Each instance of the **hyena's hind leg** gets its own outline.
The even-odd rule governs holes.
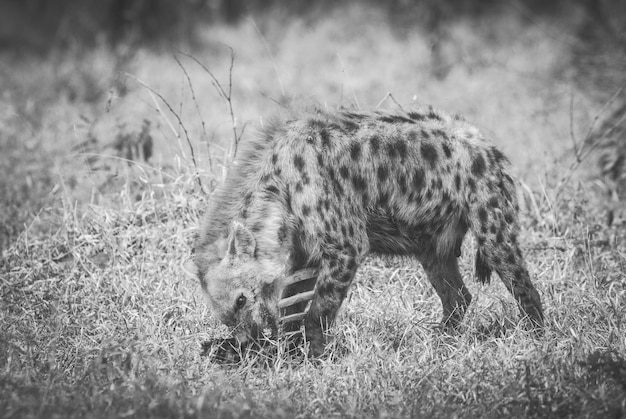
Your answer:
[[[530,321],[531,328],[540,331],[543,326],[544,319],[540,296],[531,281],[517,238],[519,230],[518,215],[518,208],[513,194],[506,192],[503,196],[494,194],[482,205],[476,205],[472,210],[470,225],[477,241],[476,268],[478,279],[484,282],[488,282],[491,270],[495,270],[506,287],[517,301],[523,315],[527,316]]]
[[[443,317],[441,323],[442,328],[446,331],[452,331],[458,327],[462,320],[472,299],[471,295],[464,283],[458,267],[457,258],[454,254],[450,254],[443,257],[437,257],[432,260],[425,260],[421,261],[428,278],[430,282],[436,291],[441,301],[443,310]]]

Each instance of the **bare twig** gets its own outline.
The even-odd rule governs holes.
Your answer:
[[[174,53],[174,58],[179,66],[183,72],[185,76],[190,90],[197,114],[200,119],[201,123],[203,137],[206,142],[207,140],[207,149],[209,161],[209,168],[211,172],[213,165],[210,147],[208,143],[208,137],[206,129],[206,124],[202,116],[192,83],[190,77],[185,68],[180,61]]]
[[[395,99],[391,92],[387,92],[387,93],[383,98],[377,105],[375,109],[378,109],[387,99],[391,99],[402,111],[403,109],[403,108],[401,104]]]
[[[284,86],[273,55],[269,46],[265,38],[256,24],[253,18],[250,16],[249,20],[263,42],[264,45],[272,63],[279,85],[281,92],[282,96],[285,97],[285,91]]]
[[[579,150],[575,150],[576,158],[572,163],[567,171],[567,173],[562,180],[560,186],[555,195],[555,200],[559,198],[560,195],[564,190],[578,168],[593,152],[605,140],[605,136],[597,136],[599,137],[589,144],[583,152],[582,148]],[[624,89],[626,85],[624,85],[618,89],[596,114],[590,126],[583,142],[582,143],[583,147],[587,145],[592,137],[592,132],[593,132],[597,122],[607,109],[616,99]]]
[[[233,139],[231,157],[235,159],[239,141],[243,132],[237,135],[237,123],[233,108],[232,99],[232,72],[233,72],[235,56],[234,51],[230,46],[225,45],[230,51],[231,57],[229,72],[229,81],[227,91],[211,71],[210,69],[194,56],[177,49],[178,53],[191,59],[197,64],[211,77],[213,85],[218,93],[227,104],[230,115],[233,134]]]
[[[147,89],[151,94],[156,96],[165,104],[168,109],[176,118],[184,133],[186,141],[190,149],[192,161],[197,172],[199,170],[193,147],[188,133],[179,115],[174,110],[167,100],[159,93],[136,76],[128,73],[124,73],[126,76],[131,78],[138,82],[141,86]],[[180,141],[180,134],[171,124],[167,118],[165,118],[177,139]],[[159,113],[165,117],[165,116],[155,99],[155,105]],[[196,179],[201,190],[203,190],[203,186],[200,177],[197,177]]]
[[[580,157],[576,139],[575,136],[573,128],[573,117],[574,107],[573,103],[574,101],[574,97],[573,92],[571,92],[570,97],[570,138],[571,138],[576,159],[579,161]]]

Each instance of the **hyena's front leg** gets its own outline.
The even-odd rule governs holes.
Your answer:
[[[306,337],[310,344],[310,356],[319,357],[323,353],[326,341],[325,336],[328,329],[333,323],[340,307],[347,294],[349,288],[355,275],[358,264],[361,257],[355,247],[351,246],[340,250],[333,248],[334,252],[324,254],[321,264],[311,307],[305,320],[305,329]]]

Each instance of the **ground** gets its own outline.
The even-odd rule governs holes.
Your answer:
[[[597,115],[601,118],[605,102],[584,93],[567,77],[568,40],[540,22],[529,24],[511,14],[451,24],[439,60],[450,66],[444,77],[434,69],[428,37],[418,29],[397,33],[374,7],[341,9],[314,20],[244,20],[235,25],[215,24],[203,30],[193,54],[221,83],[232,106],[217,92],[207,71],[181,52],[140,49],[130,59],[102,44],[86,50],[69,48],[39,59],[5,54],[0,62],[4,90],[0,99],[0,246],[0,411],[7,417],[455,417],[621,417],[626,415],[626,231],[622,212],[607,226],[605,194],[590,155],[579,164],[575,156]],[[533,280],[542,297],[546,316],[545,335],[537,339],[523,330],[514,301],[497,280],[488,288],[473,282],[473,240],[464,242],[461,267],[474,299],[458,336],[443,335],[434,327],[441,316],[439,300],[418,265],[403,259],[368,259],[340,312],[328,357],[318,363],[282,358],[225,366],[201,356],[201,343],[227,333],[210,315],[197,284],[185,278],[179,265],[189,254],[193,236],[210,191],[222,178],[233,151],[233,137],[251,135],[280,105],[303,95],[328,105],[349,104],[366,109],[419,103],[466,115],[508,155],[522,184],[522,244]],[[153,148],[151,153],[127,153],[146,125]],[[229,92],[230,49],[236,53]]]

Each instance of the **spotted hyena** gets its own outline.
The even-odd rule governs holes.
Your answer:
[[[195,247],[192,268],[218,317],[243,341],[277,325],[279,292],[286,276],[302,268],[315,267],[319,271],[309,312],[303,322],[313,355],[321,353],[324,347],[324,331],[333,322],[358,268],[368,253],[414,256],[421,262],[442,303],[444,328],[455,328],[461,321],[472,298],[464,284],[457,265],[463,238],[469,228],[478,242],[475,262],[477,278],[483,282],[489,281],[492,270],[496,271],[535,329],[544,325],[540,296],[531,282],[518,241],[518,206],[514,181],[508,171],[509,163],[505,156],[474,127],[460,118],[430,109],[367,112],[348,110],[329,111],[316,106],[293,113],[266,126],[256,138],[247,142],[225,183],[212,198]]]

